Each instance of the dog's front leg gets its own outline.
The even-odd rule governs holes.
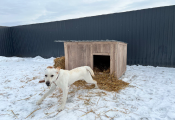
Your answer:
[[[59,106],[58,111],[62,111],[64,109],[67,99],[68,92],[69,88],[67,87],[63,89],[63,94],[62,103],[60,107]]]
[[[41,104],[42,101],[50,94],[56,89],[56,86],[54,85],[52,85],[49,91],[47,91],[44,95],[37,103],[37,105]]]

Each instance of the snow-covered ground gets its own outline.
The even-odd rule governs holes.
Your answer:
[[[115,120],[175,120],[175,68],[158,67],[146,66],[127,66],[127,71],[122,77],[123,80],[130,83],[129,87],[126,88],[118,93],[112,92],[108,92],[97,89],[83,90],[81,89],[79,90],[72,87],[69,91],[69,94],[65,109],[63,111],[59,112],[56,111],[59,106],[62,95],[61,91],[58,89],[51,95],[43,101],[41,105],[36,105],[37,100],[39,100],[44,93],[48,90],[47,86],[43,83],[38,83],[38,81],[44,79],[44,71],[47,66],[53,65],[53,59],[55,58],[44,59],[40,57],[30,58],[25,58],[11,57],[9,58],[0,56],[0,120],[25,119],[30,119],[37,120],[41,119],[62,120],[108,120],[108,119]]]

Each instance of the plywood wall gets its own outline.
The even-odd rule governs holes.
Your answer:
[[[117,47],[116,58],[116,65],[115,69],[116,67],[116,74],[117,72],[116,76],[118,77],[122,77],[120,76],[124,74],[123,73],[126,71],[127,59],[127,44],[121,43],[119,43],[115,46]]]
[[[65,53],[65,64],[66,69],[70,70],[77,67],[84,66],[91,66],[89,67],[93,68],[93,55],[109,55],[110,57],[110,73],[115,73],[115,74],[118,78],[126,71],[127,51],[127,44],[120,42],[66,42],[64,43]]]

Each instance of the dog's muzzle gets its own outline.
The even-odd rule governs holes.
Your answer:
[[[47,86],[50,86],[50,82],[48,80],[46,83]]]

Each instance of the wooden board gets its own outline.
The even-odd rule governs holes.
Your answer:
[[[70,70],[71,69],[82,66],[91,66],[89,67],[93,68],[93,55],[109,55],[110,57],[110,73],[113,73],[113,71],[118,78],[126,71],[127,52],[127,44],[126,44],[122,42],[66,42],[64,43],[65,53],[65,64],[66,69]]]

